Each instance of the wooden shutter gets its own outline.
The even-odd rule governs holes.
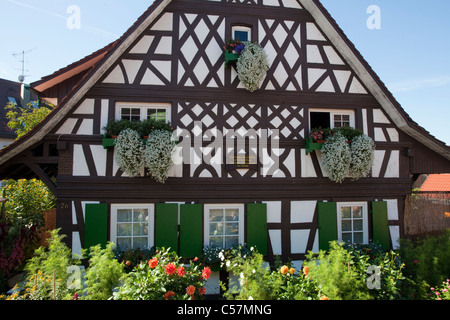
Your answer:
[[[156,205],[155,237],[155,246],[159,248],[169,248],[173,251],[178,252],[178,204],[169,204],[161,203]]]
[[[196,257],[202,254],[203,244],[203,235],[202,222],[203,224],[202,205],[200,204],[181,204],[180,207],[180,256],[185,257]]]
[[[387,202],[383,201],[372,202],[372,227],[373,241],[377,242],[381,245],[384,250],[390,250],[390,243],[389,228],[387,206]]]
[[[108,208],[107,204],[86,204],[85,209],[85,219],[84,248],[88,249],[93,246],[100,245],[105,249],[107,242],[108,213]]]
[[[250,247],[255,246],[258,252],[266,256],[268,250],[268,246],[267,215],[267,205],[260,203],[253,203],[247,205],[247,246]]]
[[[328,251],[330,247],[329,242],[338,240],[337,227],[337,211],[335,202],[318,202],[318,218],[319,240],[319,249]]]

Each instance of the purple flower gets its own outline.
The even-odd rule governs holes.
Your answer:
[[[244,50],[245,46],[244,44],[239,44],[241,45],[237,45],[234,50],[235,50],[235,52],[239,54]]]

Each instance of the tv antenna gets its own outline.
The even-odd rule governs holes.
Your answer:
[[[35,50],[37,48],[33,48],[35,49],[23,50],[20,52],[11,54],[15,57],[20,57],[18,58],[22,60],[19,60],[22,65],[21,68],[21,73],[18,78],[19,83],[23,83],[25,79],[28,75],[25,75],[25,72],[29,72],[29,70],[25,70],[25,55]]]

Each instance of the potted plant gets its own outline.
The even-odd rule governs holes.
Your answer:
[[[326,138],[332,134],[332,130],[330,128],[322,129],[320,126],[319,128],[315,128],[310,131],[308,137],[308,139],[306,139],[306,154],[308,154],[314,150],[321,150],[325,142]]]
[[[230,64],[235,64],[237,61],[245,46],[244,45],[240,40],[236,40],[232,39],[226,41],[224,47],[225,60],[226,66]]]

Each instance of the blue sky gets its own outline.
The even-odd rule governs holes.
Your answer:
[[[450,53],[450,0],[435,0],[426,2],[415,0],[322,0],[322,2],[343,30],[411,117],[434,136],[450,145]],[[122,35],[150,5],[152,0],[134,0],[130,1],[108,0],[0,0],[0,78],[16,81],[21,71],[21,57],[12,55],[24,51],[28,52],[25,56],[26,82],[32,82],[86,56],[112,42]],[[366,10],[372,5],[376,5],[380,10],[380,29],[369,29],[366,22],[373,15]],[[75,14],[74,7],[79,9],[80,29],[70,29],[67,24],[74,26],[78,21],[70,19]]]

